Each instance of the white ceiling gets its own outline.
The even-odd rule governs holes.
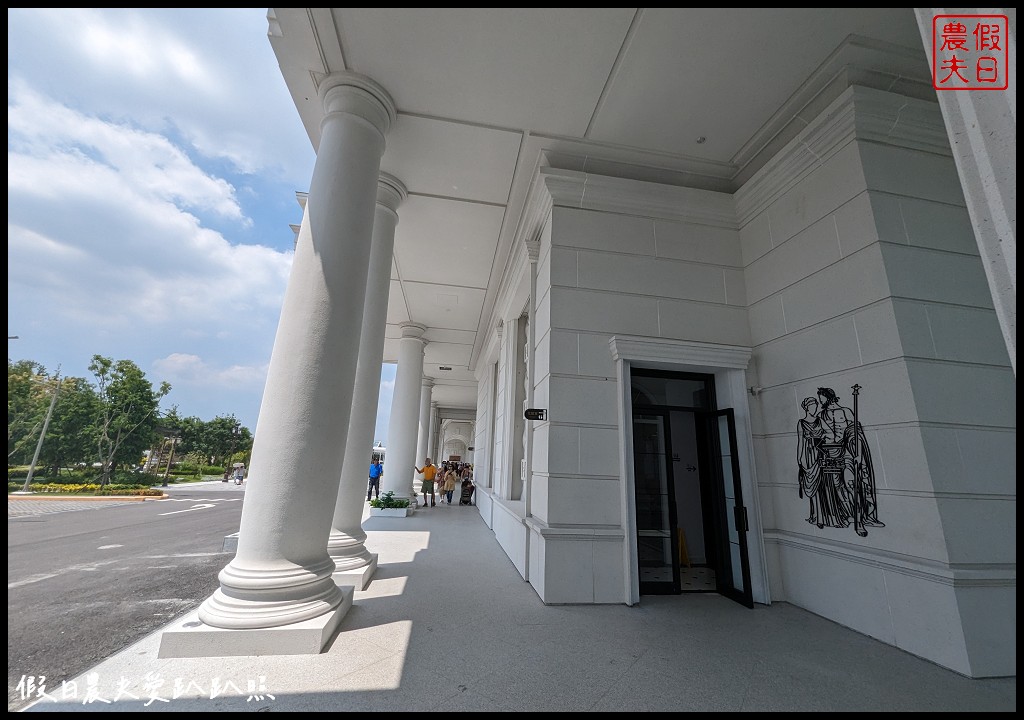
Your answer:
[[[399,117],[389,136],[381,168],[406,184],[410,195],[399,209],[384,361],[395,362],[399,323],[410,320],[428,326],[424,373],[435,378],[434,400],[445,407],[476,407],[474,365],[531,178],[540,164],[732,192],[801,124],[794,119],[802,108],[822,99],[840,78],[857,76],[859,82],[891,83],[913,79],[917,93],[931,93],[927,59],[912,8],[753,9],[749,8],[520,8],[271,8],[268,13],[270,40],[312,144],[318,146],[321,113],[315,85],[326,73],[348,70],[371,76],[393,96]]]

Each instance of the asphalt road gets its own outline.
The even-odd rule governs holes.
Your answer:
[[[244,487],[214,482],[168,487],[170,499],[123,503],[53,500],[9,500],[8,537],[8,711],[20,710],[34,700],[17,687],[24,677],[38,684],[45,675],[45,692],[60,697],[62,681],[71,679],[195,607],[218,587],[217,574],[233,556],[223,552],[224,537],[239,528]]]

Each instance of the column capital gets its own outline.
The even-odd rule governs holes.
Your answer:
[[[399,325],[402,335],[402,339],[421,339],[427,328],[421,324],[410,322],[404,322]]]
[[[385,172],[381,172],[378,182],[376,200],[377,204],[389,210],[397,216],[398,207],[408,198],[408,191],[402,182],[397,178]]]
[[[422,388],[432,388],[434,385],[434,379],[427,376],[423,376],[421,382]]]
[[[529,262],[536,263],[539,257],[540,247],[540,243],[538,240],[524,241]]]
[[[337,72],[329,75],[322,79],[318,87],[318,94],[325,112],[324,123],[337,113],[354,115],[369,123],[386,137],[390,128],[397,120],[397,112],[395,104],[388,92],[380,85],[370,78],[360,74],[349,72]]]

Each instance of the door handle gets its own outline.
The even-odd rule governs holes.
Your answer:
[[[734,520],[737,531],[741,531],[745,532],[749,531],[749,527],[747,513],[745,506],[734,506]]]

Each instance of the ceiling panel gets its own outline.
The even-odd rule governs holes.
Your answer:
[[[382,359],[383,363],[397,363],[398,361],[399,337],[386,337]],[[387,328],[391,331],[391,325]]]
[[[475,341],[476,333],[471,331],[457,330],[438,328],[428,328],[424,335],[428,342],[442,344],[460,344],[472,346]]]
[[[402,280],[446,283],[485,287],[490,273],[505,207],[411,195],[399,209],[399,221],[395,236],[395,255]]]
[[[870,12],[857,8],[645,8],[588,137],[594,140],[727,162],[851,33],[920,49],[921,37],[912,8],[872,8]],[[926,56],[921,49],[921,60],[926,66]]]
[[[270,38],[296,106],[316,147],[323,113],[311,81],[334,69],[342,56],[348,69],[371,76],[395,98],[399,115],[389,134],[381,168],[407,185],[411,195],[398,209],[385,358],[397,360],[397,324],[410,319],[425,325],[434,363],[460,367],[479,326],[490,327],[481,314],[487,284],[495,294],[542,149],[586,172],[732,191],[738,151],[763,135],[770,138],[781,114],[798,112],[803,98],[795,93],[828,58],[846,60],[836,50],[851,36],[870,38],[863,47],[887,51],[889,42],[910,48],[928,68],[912,8],[551,8],[343,8],[323,9],[276,8],[282,35]]]
[[[436,381],[431,394],[431,401],[443,406],[475,409],[477,404],[477,392],[475,379],[473,383],[461,384],[442,384]]]
[[[629,8],[335,8],[335,19],[349,69],[372,77],[390,92],[400,111],[449,118],[500,127],[531,130],[556,134],[583,135],[636,10]]]
[[[521,133],[505,131],[402,114],[389,132],[381,168],[401,180],[410,192],[502,204],[506,204],[522,137]]]
[[[398,280],[391,280],[390,284],[387,317],[387,323],[390,325],[408,321],[409,317],[405,299],[403,295],[401,284]]]
[[[456,368],[468,369],[472,349],[471,345],[428,342],[425,347],[424,360],[425,364],[437,365]]]
[[[430,327],[464,330],[473,330],[477,328],[485,291],[480,289],[463,287],[453,284],[444,284],[405,282],[403,285],[410,308],[413,321]]]

